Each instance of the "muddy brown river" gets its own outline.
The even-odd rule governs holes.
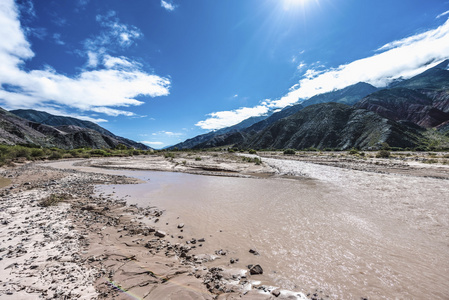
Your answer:
[[[229,254],[209,264],[241,268],[245,270],[245,265],[259,263],[265,270],[260,279],[263,283],[306,293],[319,289],[332,298],[345,299],[358,299],[365,297],[372,299],[449,299],[449,209],[448,198],[449,184],[447,180],[378,174],[347,170],[298,162],[264,160],[287,174],[302,174],[311,179],[251,179],[203,176],[180,173],[128,171],[112,171],[144,179],[146,183],[135,185],[98,186],[98,193],[112,194],[116,197],[141,206],[155,206],[166,211],[157,226],[175,236],[173,242],[181,242],[176,224],[185,223],[183,236],[207,239],[201,248],[197,246],[196,253],[213,253],[221,248]],[[229,258],[239,258],[239,263],[230,266]],[[261,254],[256,256],[247,252],[252,247]]]

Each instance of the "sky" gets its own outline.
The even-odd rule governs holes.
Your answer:
[[[201,134],[236,124],[248,117],[262,115],[271,110],[278,110],[318,94],[342,88],[363,81],[378,87],[384,87],[394,80],[409,78],[449,58],[449,1],[437,0],[171,0],[0,0],[0,106],[6,109],[34,109],[92,121],[120,136],[142,142],[156,149],[172,145]]]

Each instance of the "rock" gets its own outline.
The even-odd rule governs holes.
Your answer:
[[[205,238],[201,238],[197,241],[200,242],[205,242]]]
[[[250,267],[250,274],[252,275],[256,275],[263,274],[263,270],[261,266],[259,265],[255,265]]]
[[[165,232],[158,230],[153,234],[157,237],[158,237],[162,238],[166,236],[167,234]]]
[[[176,227],[180,229],[184,227],[184,223],[179,223],[181,224],[177,224],[179,225]]]
[[[251,253],[255,255],[260,255],[258,251],[254,249],[251,248],[249,251],[249,253]]]
[[[281,294],[279,290],[274,290],[270,293],[276,297],[279,297],[280,293]]]

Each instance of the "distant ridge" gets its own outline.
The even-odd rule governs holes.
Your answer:
[[[140,149],[150,149],[146,146],[114,135],[105,129],[91,122],[71,118],[55,116],[42,112],[30,110],[23,111],[30,117],[35,112],[35,116],[42,117],[47,116],[56,117],[52,120],[58,120],[60,126],[52,126],[29,120],[18,116],[1,108],[0,109],[0,144],[6,144],[10,145],[23,144],[36,145],[44,147],[57,147],[63,149],[68,149],[83,148],[87,147],[96,149],[105,148],[113,148],[120,144],[130,147]],[[99,131],[89,128],[79,126],[85,122],[93,124],[99,128]],[[68,124],[62,125],[66,119]]]
[[[73,126],[81,128],[94,130],[104,136],[109,137],[128,147],[145,150],[150,148],[149,147],[141,143],[136,142],[129,139],[117,136],[111,132],[100,126],[92,122],[70,117],[53,115],[43,111],[32,110],[30,109],[26,110],[20,109],[22,110],[11,110],[10,112],[20,117],[28,120],[34,122],[55,127],[64,130],[64,129],[72,132],[76,131],[78,132],[81,130],[76,130]],[[73,127],[66,127],[71,126]]]

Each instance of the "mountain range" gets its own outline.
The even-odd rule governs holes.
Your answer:
[[[344,150],[354,147],[365,149],[377,148],[385,142],[394,147],[413,148],[430,142],[425,130],[434,129],[442,135],[449,136],[449,59],[422,73],[407,80],[398,81],[383,89],[379,89],[367,83],[361,82],[342,89],[314,96],[302,102],[266,116],[261,116],[259,122],[240,122],[238,128],[230,127],[195,137],[172,147],[180,149],[195,148],[232,147],[262,149],[281,149],[290,148],[301,149],[313,147],[322,149],[331,148]]]
[[[317,95],[279,111],[272,111],[262,116],[251,117],[235,125],[200,135],[173,146],[169,149],[202,149],[218,147],[236,147],[246,149],[283,149],[288,148],[303,149],[312,147],[322,149],[328,148],[345,150],[354,147],[362,149],[375,149],[386,143],[393,147],[412,148],[432,143],[432,135],[449,140],[449,59],[422,73],[407,80],[396,81],[386,88],[379,89],[367,83],[361,82],[342,89]],[[145,145],[116,135],[95,123],[70,117],[58,116],[35,110],[15,110],[8,112],[0,107],[0,144],[28,144],[66,149],[86,147],[95,148],[113,148],[120,144],[137,149],[150,149]],[[426,134],[432,129],[433,135]]]
[[[133,148],[145,150],[150,148],[145,145],[122,137],[117,136],[93,122],[85,121],[70,117],[52,115],[45,112],[33,110],[16,110],[8,112],[0,107],[0,144],[6,144],[13,145],[17,144],[36,145],[44,147],[57,147],[63,149],[71,149],[87,147],[96,149],[105,148],[113,148],[120,144]]]

